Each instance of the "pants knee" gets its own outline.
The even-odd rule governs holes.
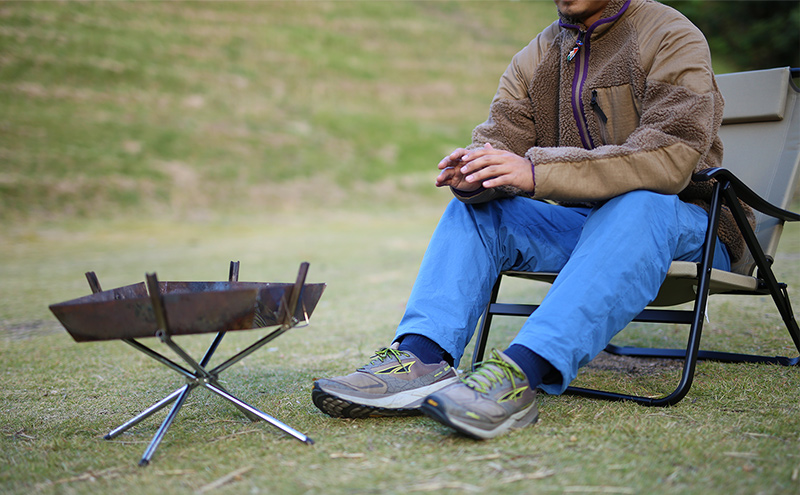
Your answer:
[[[473,225],[477,227],[487,228],[492,225],[496,225],[502,222],[501,218],[503,212],[500,204],[503,200],[498,200],[474,204],[465,203],[457,199],[452,199],[446,208],[442,218],[442,222],[459,222],[465,225]]]
[[[448,217],[455,217],[462,216],[466,214],[469,214],[472,209],[472,205],[463,202],[457,199],[453,198],[448,204],[443,214],[443,218]]]
[[[635,190],[616,197],[606,202],[604,206],[615,206],[619,205],[628,210],[635,211],[662,211],[666,208],[673,208],[677,201],[681,201],[674,195],[667,195],[645,190]]]
[[[627,225],[631,228],[653,228],[657,230],[664,228],[670,229],[676,227],[679,215],[680,201],[676,195],[666,195],[649,191],[637,190],[612,198],[593,213],[599,214],[607,220],[612,219],[623,220],[623,225]]]

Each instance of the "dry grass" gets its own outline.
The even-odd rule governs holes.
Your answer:
[[[796,369],[750,365],[701,364],[691,394],[675,407],[654,410],[630,404],[616,404],[565,396],[543,398],[538,425],[488,442],[470,441],[425,418],[352,421],[330,419],[311,405],[310,386],[316,377],[345,373],[362,364],[375,348],[387,343],[400,316],[423,251],[446,195],[438,200],[402,210],[376,207],[367,214],[353,210],[286,212],[276,217],[227,217],[180,223],[153,220],[97,221],[55,226],[20,227],[0,244],[0,316],[0,356],[6,364],[0,398],[2,404],[0,481],[6,493],[243,493],[468,493],[487,490],[496,493],[797,493],[800,459],[796,452],[800,398]],[[288,333],[222,375],[228,389],[315,439],[315,446],[306,446],[265,425],[248,423],[237,411],[204,391],[193,393],[147,469],[135,466],[164,413],[147,420],[113,442],[100,437],[181,384],[181,378],[119,342],[75,344],[48,313],[46,305],[89,293],[82,272],[94,269],[106,289],[142,280],[145,272],[156,271],[162,280],[224,279],[229,259],[242,260],[242,280],[291,281],[299,260],[311,261],[310,280],[329,284],[310,326]],[[791,343],[764,300],[747,307],[721,299],[712,303],[709,341],[728,349],[741,344],[767,352],[791,354]],[[627,364],[599,362],[579,377],[583,383],[642,393],[664,393],[674,386],[676,378],[673,367],[652,367],[639,361],[631,374]],[[796,226],[788,230],[778,263],[779,277],[798,286]],[[682,330],[663,327],[649,333],[635,328],[623,336],[650,344],[682,341]],[[230,333],[218,353],[221,358],[250,343],[257,332]],[[182,338],[181,342],[196,355],[209,343],[208,335]],[[514,330],[510,322],[494,330],[499,346]]]

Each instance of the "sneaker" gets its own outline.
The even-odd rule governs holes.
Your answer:
[[[408,416],[421,414],[419,407],[424,398],[446,386],[458,382],[456,370],[444,361],[437,364],[425,364],[410,352],[397,350],[397,344],[393,344],[391,348],[382,348],[372,357],[370,363],[349,375],[315,381],[312,393],[313,403],[321,410],[332,417],[361,418],[373,416]]]
[[[526,377],[519,367],[508,357],[500,351],[493,350],[490,358],[482,362],[477,370],[461,378],[459,382],[425,398],[420,409],[431,418],[464,434],[476,439],[489,439],[505,433],[513,428],[520,428],[538,421],[537,390],[532,390]]]

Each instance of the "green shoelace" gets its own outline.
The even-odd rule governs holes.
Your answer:
[[[399,351],[395,349],[389,348],[384,347],[384,348],[379,349],[371,359],[370,364],[382,363],[388,359],[393,358],[397,360],[398,364],[402,365],[401,359],[403,356],[408,357],[411,355],[404,351]]]
[[[526,377],[520,369],[502,359],[497,352],[493,349],[492,356],[479,364],[479,369],[460,378],[463,383],[473,389],[480,393],[488,393],[496,384],[501,384],[504,378],[507,378],[511,383],[512,390],[517,388],[515,377],[524,381]]]

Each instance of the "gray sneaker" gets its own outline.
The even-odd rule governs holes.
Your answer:
[[[370,363],[349,375],[315,381],[312,393],[313,403],[321,410],[332,417],[362,418],[373,416],[407,416],[421,414],[419,407],[424,398],[446,386],[458,382],[456,370],[443,361],[437,364],[425,364],[411,353],[397,350],[395,343],[392,347],[380,349],[372,358]]]
[[[526,376],[512,360],[500,351],[492,350],[491,357],[483,362],[477,370],[461,378],[461,382],[450,386],[426,398],[420,408],[425,414],[439,422],[475,439],[489,439],[505,433],[513,428],[520,428],[538,421],[537,390],[532,390]]]

